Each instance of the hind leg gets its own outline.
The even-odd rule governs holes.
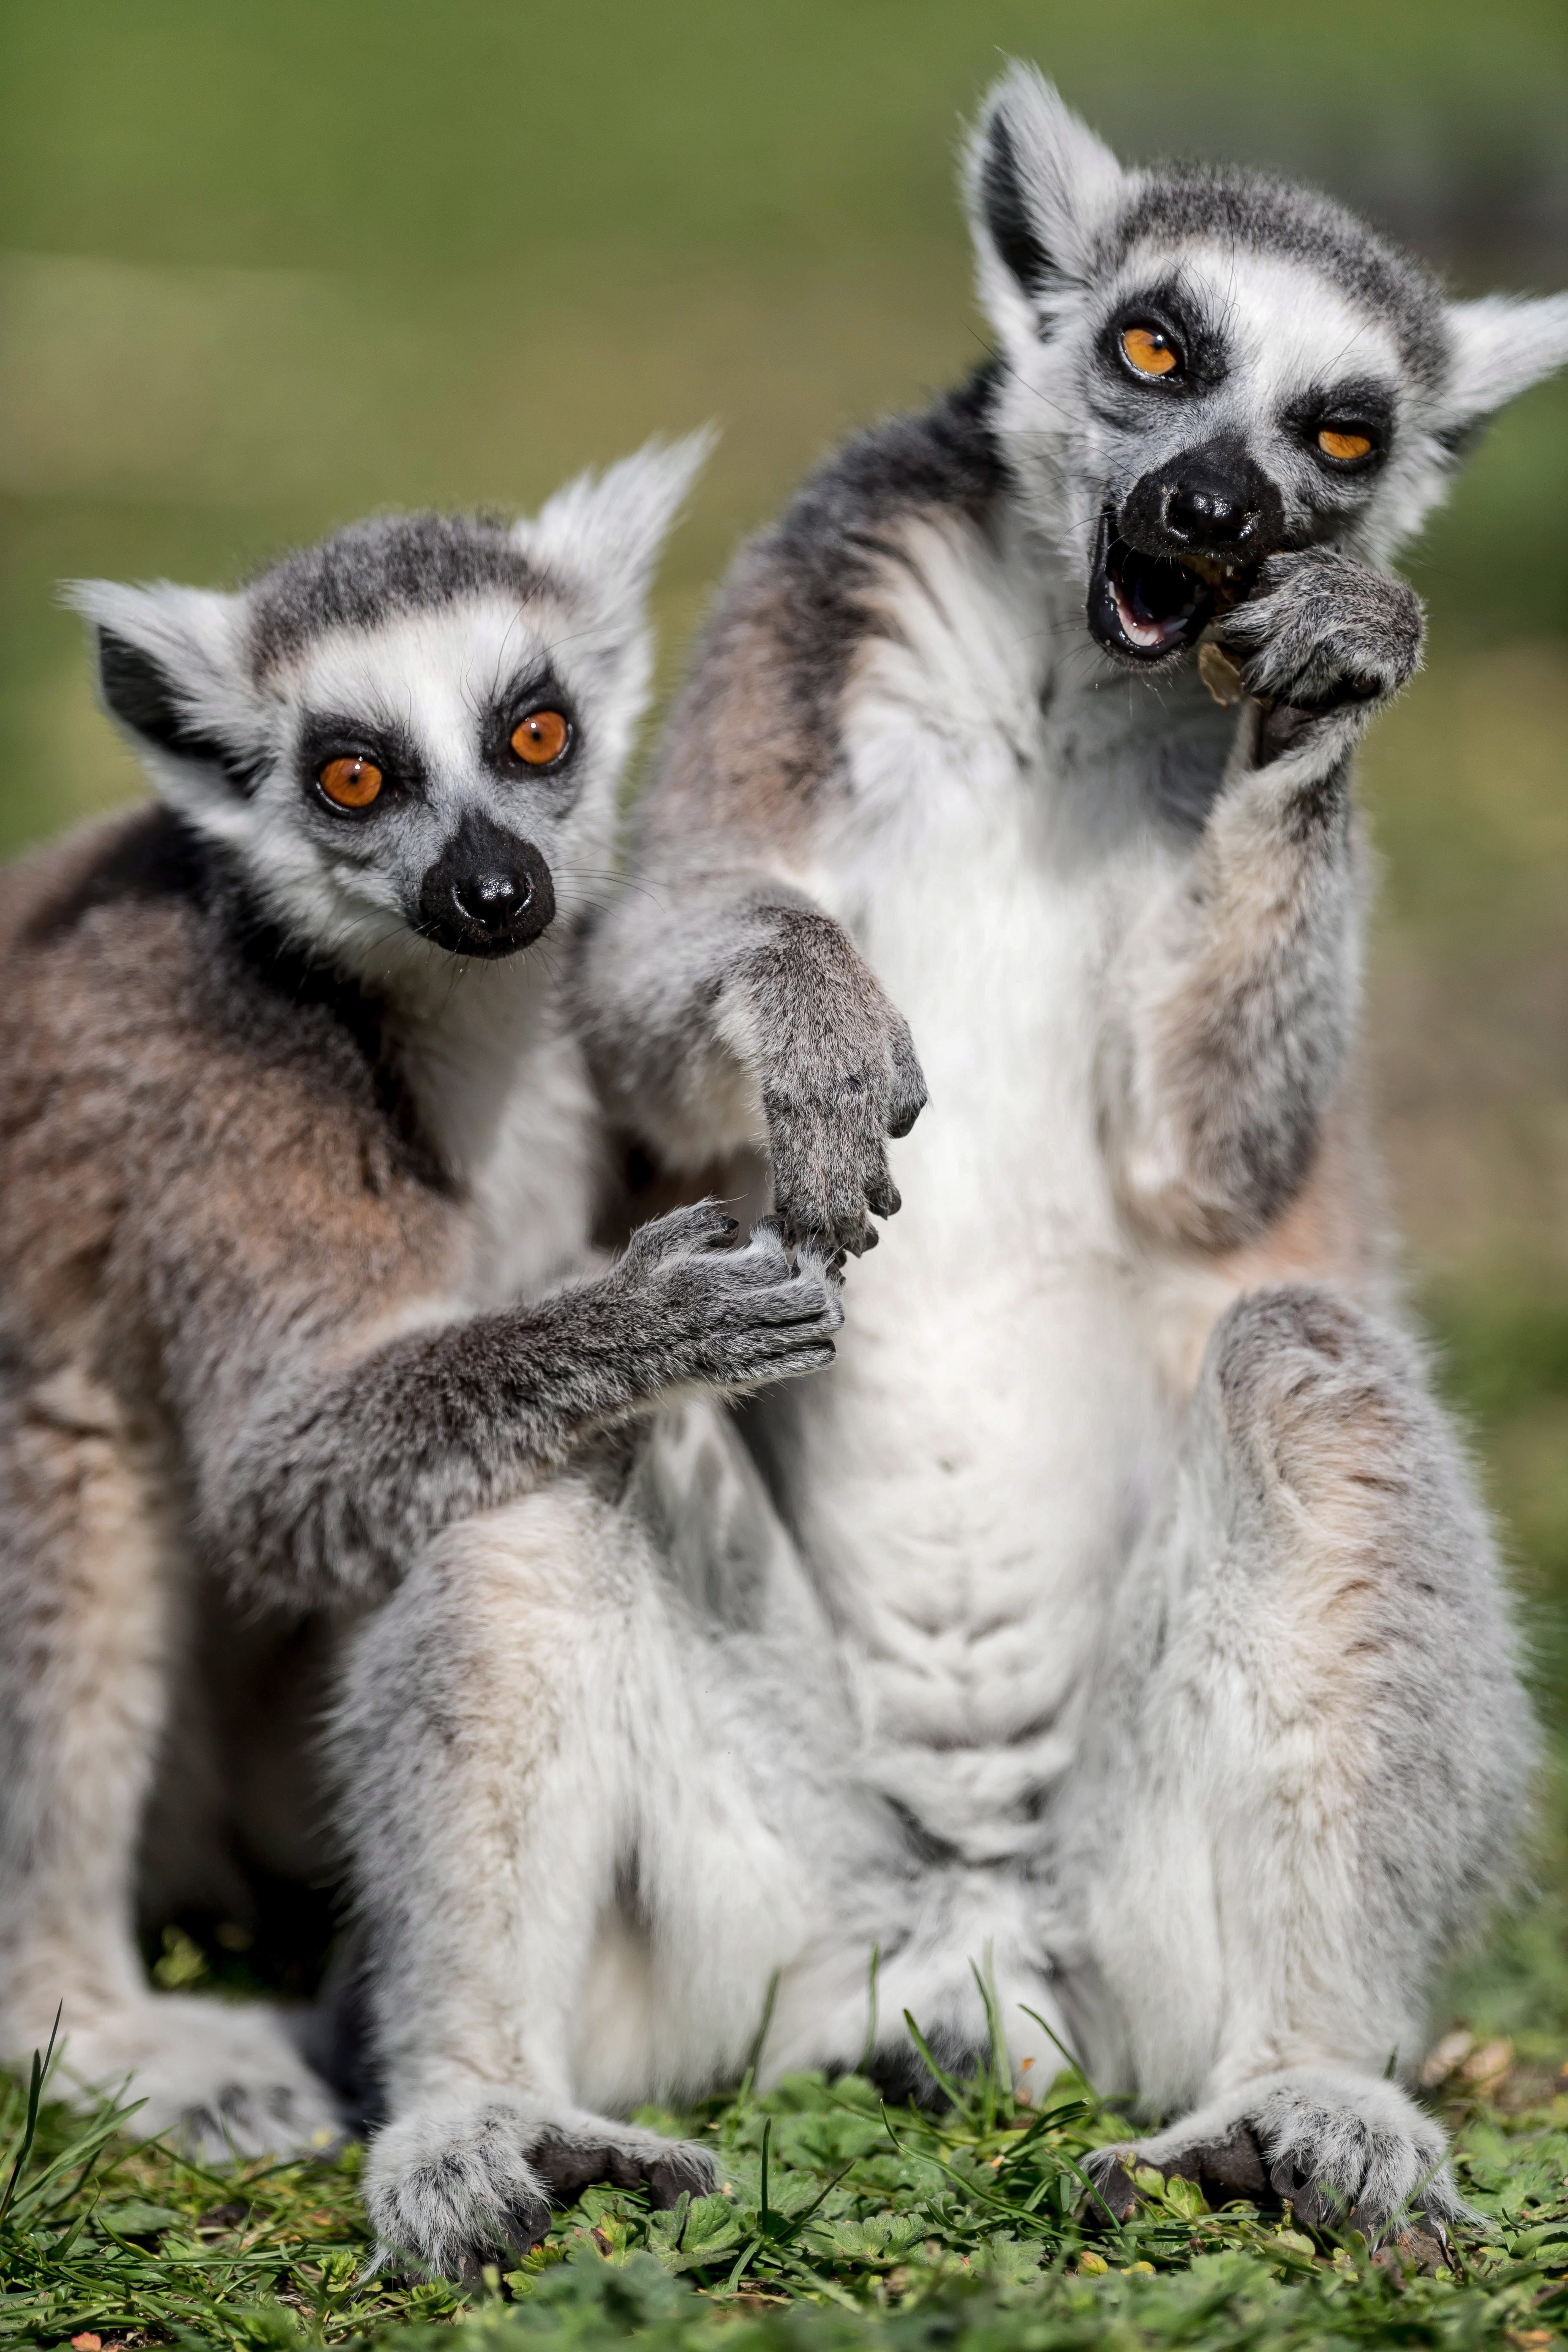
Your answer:
[[[1211,1336],[1183,1459],[1117,1613],[1126,1630],[1103,1664],[1095,1743],[1074,1792],[1078,1879],[1092,1961],[1080,1984],[1080,2032],[1092,2066],[1177,2120],[1133,2153],[1231,2194],[1273,2189],[1312,2223],[1350,2216],[1373,2235],[1412,2198],[1440,2223],[1459,2212],[1441,2132],[1394,2078],[1418,2057],[1434,1970],[1506,1869],[1531,1762],[1532,1738],[1487,1529],[1452,1434],[1426,1393],[1413,1349],[1324,1290],[1263,1292],[1233,1307]],[[1132,2192],[1111,2151],[1100,2163],[1110,2201],[1125,2205]]]
[[[771,1980],[824,1927],[817,1885],[829,1852],[812,1790],[793,1768],[797,1733],[774,1701],[768,1669],[779,1638],[761,1603],[738,1623],[703,1590],[702,1562],[676,1563],[679,1531],[575,1477],[446,1533],[366,1631],[355,1651],[338,1735],[374,2042],[389,2120],[371,2149],[366,2194],[381,2242],[433,2272],[461,2275],[542,2235],[552,2204],[593,2180],[647,2181],[657,2203],[712,2185],[707,2156],[610,2118],[605,2111],[702,2091],[743,2067]],[[725,1432],[695,1481],[709,1521],[725,1518],[724,1482],[756,1488]]]
[[[136,1856],[147,1801],[184,1653],[178,1534],[107,1404],[76,1394],[27,1401],[0,1436],[0,2057],[21,2066],[47,2042],[58,2006],[64,2045],[60,2087],[83,2095],[125,2086],[141,2105],[134,2128],[149,2136],[168,2130],[206,2156],[302,2148],[337,2130],[332,2105],[268,2010],[149,1990],[133,1933]]]

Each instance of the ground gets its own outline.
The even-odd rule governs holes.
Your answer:
[[[968,2352],[1204,2345],[1207,2352],[1370,2343],[1453,2347],[1499,2344],[1546,2352],[1568,2328],[1568,2076],[1458,2032],[1436,2054],[1433,2090],[1458,2134],[1457,2172],[1482,2220],[1434,2273],[1431,2243],[1411,2236],[1373,2254],[1360,2237],[1315,2242],[1282,2213],[1234,2204],[1212,2212],[1191,2185],[1144,2175],[1146,2210],[1121,2230],[1097,2230],[1081,2217],[1084,2152],[1126,2130],[1072,2073],[1016,2100],[987,2072],[959,2086],[943,2117],[886,2108],[862,2078],[792,2077],[761,2098],[742,2089],[689,2117],[646,2115],[658,2127],[696,2129],[721,2156],[721,2193],[651,2215],[640,2194],[590,2189],[521,2268],[492,2272],[472,2294],[373,2273],[358,2190],[359,2148],[321,2162],[205,2169],[117,2135],[111,2108],[89,2126],[45,2102],[0,2222],[0,2340],[114,2352],[151,2343],[279,2349],[296,2345],[466,2347],[542,2338],[587,2348],[635,2332],[654,2352],[721,2340],[731,2352],[858,2352],[955,2344]],[[26,2143],[27,2090],[16,2085],[2,2127]]]

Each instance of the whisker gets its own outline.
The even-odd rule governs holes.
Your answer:
[[[970,324],[967,328],[970,336],[996,365],[1042,404],[1070,425],[1075,421],[1071,412],[1051,399],[1022,375],[1009,357]]]

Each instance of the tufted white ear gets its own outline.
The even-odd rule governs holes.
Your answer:
[[[982,300],[1005,338],[1038,332],[1041,299],[1054,289],[1085,282],[1092,271],[1099,237],[1128,193],[1128,179],[1113,152],[1065,102],[1035,67],[1016,61],[990,92],[967,148],[964,171],[966,198],[977,254]]]
[[[100,688],[107,710],[129,731],[160,786],[177,780],[179,798],[201,787],[227,795],[250,790],[266,749],[264,716],[245,661],[242,599],[163,583],[139,587],[98,581],[68,583],[63,598],[87,619],[96,635]]]
[[[1457,436],[1486,419],[1531,384],[1568,363],[1568,293],[1536,299],[1498,296],[1449,305],[1446,313],[1452,353],[1452,369],[1444,404],[1447,429]]]
[[[519,545],[591,588],[603,608],[614,611],[641,607],[661,547],[692,484],[716,441],[715,430],[705,427],[670,445],[653,441],[597,476],[584,472],[551,498],[536,518],[518,523],[513,534]]]

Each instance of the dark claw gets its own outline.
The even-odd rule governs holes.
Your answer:
[[[1258,2199],[1265,2194],[1268,2185],[1262,2157],[1254,2135],[1245,2121],[1238,2121],[1226,2139],[1208,2143],[1193,2149],[1177,2168],[1186,2177],[1195,2179],[1207,2195],[1212,2189],[1220,2192],[1220,2202],[1227,2196]]]
[[[1343,2220],[1344,2206],[1317,2183],[1309,2181],[1297,2191],[1291,2200],[1295,2216],[1300,2226],[1316,2231],[1334,2229]]]
[[[543,2241],[551,2225],[552,2212],[548,2201],[528,2196],[507,2208],[499,2218],[496,2236],[474,2242],[458,2259],[455,2274],[461,2284],[474,2290],[481,2286],[484,2268],[523,2260]]]
[[[1268,2178],[1269,2184],[1275,2194],[1282,2200],[1297,2200],[1307,2185],[1289,2158],[1281,2158],[1269,2168]]]
[[[1347,2207],[1343,2198],[1300,2170],[1288,2158],[1276,2163],[1269,2170],[1269,2184],[1282,2201],[1289,2202],[1299,2227],[1319,2232],[1332,2232],[1346,2225]]]
[[[519,2202],[508,2210],[503,2223],[510,2247],[521,2259],[531,2252],[543,2240],[551,2225],[551,2208],[543,2200],[529,2199]]]
[[[530,2158],[561,2204],[572,2203],[586,2186],[604,2181],[626,2189],[648,2186],[651,2205],[661,2210],[673,2207],[683,2190],[704,2195],[712,2185],[711,2167],[702,2155],[677,2147],[649,2160],[634,2148],[609,2142],[576,2142],[562,2138],[544,2138],[530,2153]],[[548,2226],[548,2210],[545,2207],[545,2221],[538,2235]]]
[[[709,2158],[679,2149],[651,2166],[647,2175],[650,2207],[658,2210],[673,2210],[682,2194],[688,2192],[694,2198],[711,2193],[715,2177]]]
[[[901,1205],[901,1197],[889,1172],[884,1169],[873,1173],[865,1183],[864,1190],[868,1208],[877,1216],[887,1218],[896,1213]]]
[[[1387,2242],[1376,2247],[1372,2258],[1374,2264],[1398,2278],[1410,2269],[1430,2276],[1455,2266],[1446,2233],[1425,2214],[1415,2218]],[[1362,2227],[1364,2234],[1368,2234],[1363,2224],[1357,2222],[1352,2213],[1352,2226]],[[1369,2233],[1369,2244],[1376,2242]]]
[[[1163,2169],[1166,2178],[1183,2178],[1194,2181],[1215,2204],[1238,2196],[1257,2200],[1265,2194],[1269,2185],[1256,2138],[1247,2125],[1239,2121],[1225,2139],[1198,2145],[1184,2150]],[[1128,2218],[1143,2200],[1127,2168],[1117,2158],[1103,2168],[1090,2164],[1098,2200],[1119,2223]],[[1280,2184],[1287,2167],[1276,2168],[1275,2186],[1281,2195],[1295,2197],[1300,2212],[1302,2191]],[[1095,2219],[1093,2205],[1089,2205],[1086,2219]]]
[[[543,2141],[531,2154],[531,2160],[561,2203],[572,2203],[585,2187],[604,2180],[619,2187],[634,2187],[641,2178],[637,2167],[620,2150],[609,2146],[580,2146],[560,2141]]]
[[[1102,2168],[1096,2167],[1090,2176],[1092,2194],[1085,2200],[1084,2218],[1091,2222],[1103,2223],[1106,2219],[1118,2225],[1126,2221],[1137,2209],[1142,2201],[1139,2191],[1130,2174],[1118,2159]]]

